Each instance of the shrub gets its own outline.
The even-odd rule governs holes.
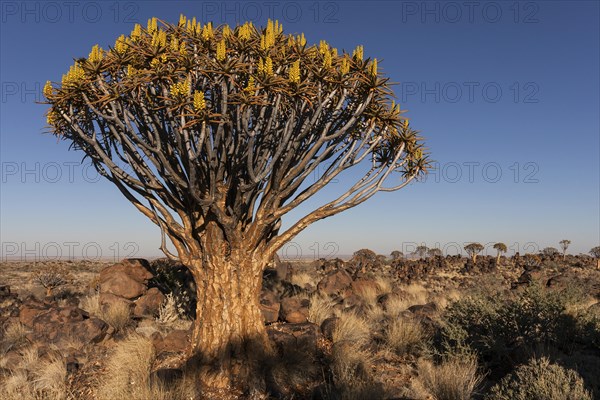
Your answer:
[[[72,279],[71,275],[68,271],[64,266],[56,265],[50,265],[45,267],[34,272],[33,276],[34,280],[43,286],[46,290],[46,296],[52,296],[55,289],[68,283]]]
[[[390,321],[385,330],[385,340],[386,344],[390,349],[399,354],[405,354],[415,352],[428,341],[428,337],[420,322],[416,320],[404,319],[395,319]]]
[[[534,358],[528,364],[517,367],[514,372],[502,379],[500,383],[494,386],[486,397],[486,400],[592,400],[592,396],[585,390],[582,378],[574,370],[566,369],[557,364],[553,364],[546,358],[542,358],[538,359]]]
[[[466,400],[471,399],[473,394],[477,387],[481,382],[482,376],[477,373],[477,363],[474,357],[467,358],[453,358],[445,361],[438,365],[426,360],[420,360],[417,366],[418,373],[418,377],[415,383],[417,390],[424,390],[436,400]]]

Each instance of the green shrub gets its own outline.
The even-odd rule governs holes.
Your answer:
[[[528,364],[517,367],[514,372],[502,379],[500,383],[494,386],[486,397],[486,400],[592,400],[592,398],[589,392],[585,390],[582,379],[575,371],[564,368],[557,364],[552,364],[548,359],[544,358],[537,359],[533,358]]]

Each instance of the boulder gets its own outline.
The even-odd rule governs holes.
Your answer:
[[[158,288],[150,288],[147,292],[135,301],[134,311],[134,315],[138,317],[147,316],[157,316],[161,305],[164,301],[165,297]]]
[[[295,324],[307,322],[308,320],[310,302],[308,299],[304,299],[295,297],[291,297],[289,298],[285,298],[281,300],[280,318],[286,322]]]
[[[110,308],[123,304],[129,307],[133,307],[133,302],[127,299],[120,296],[115,295],[111,293],[99,293],[99,302],[101,307],[103,311],[105,311]]]
[[[186,330],[174,330],[163,337],[156,331],[151,337],[154,346],[156,350],[156,354],[158,355],[162,353],[177,353],[184,352],[188,347],[190,343],[190,331]]]
[[[260,298],[260,307],[265,323],[272,323],[277,321],[279,317],[280,309],[280,304],[275,294],[269,291],[262,291]]]
[[[131,278],[130,276],[123,272],[114,272],[101,278],[100,289],[100,293],[108,293],[128,299],[134,299],[142,295],[146,292],[146,285]]]
[[[317,288],[320,292],[328,295],[332,295],[337,294],[343,291],[347,288],[352,284],[352,278],[349,273],[344,270],[337,270],[329,273],[318,282]]]
[[[272,325],[267,328],[267,332],[270,338],[274,343],[280,354],[285,354],[285,350],[291,348],[307,354],[308,355],[315,355],[317,348],[317,341],[319,337],[319,328],[317,325],[310,323],[302,323],[298,324],[290,324]]]
[[[333,335],[336,328],[339,322],[339,318],[334,316],[326,319],[321,323],[320,329],[323,336],[325,338],[331,341],[333,340]]]
[[[83,343],[96,343],[104,339],[108,329],[108,325],[103,321],[97,318],[90,317],[88,313],[75,307],[68,306],[66,307],[53,307],[44,312],[37,315],[33,320],[32,326],[33,330],[30,340],[35,341],[49,343],[55,343],[60,348],[68,347],[73,340]]]
[[[427,317],[431,318],[436,313],[438,309],[437,305],[433,302],[428,303],[420,305],[414,305],[409,307],[408,310],[409,311],[416,316],[423,317]]]
[[[141,259],[123,259],[121,262],[105,268],[100,271],[100,280],[102,281],[108,276],[119,273],[123,273],[132,279],[140,283],[144,284],[154,276],[150,271],[150,265],[147,260]]]

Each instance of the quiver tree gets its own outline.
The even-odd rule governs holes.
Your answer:
[[[472,259],[472,260],[475,265],[477,256],[484,248],[484,246],[479,243],[470,243],[464,247],[465,250]]]
[[[568,248],[571,243],[571,241],[566,239],[564,239],[560,241],[559,244],[562,250],[563,260],[564,260],[566,256],[566,252]]]
[[[78,59],[60,83],[48,83],[43,90],[50,108],[46,117],[53,133],[87,155],[100,174],[114,184],[124,196],[162,231],[161,251],[189,268],[197,284],[198,300],[190,354],[199,354],[209,373],[201,374],[204,383],[222,387],[241,375],[239,365],[248,366],[247,355],[269,347],[258,300],[263,270],[278,249],[312,223],[361,204],[376,193],[398,190],[426,171],[428,163],[420,138],[392,100],[391,81],[380,73],[376,59],[364,58],[361,45],[350,54],[337,50],[322,40],[318,45],[308,45],[303,35],[284,34],[279,23],[270,21],[263,30],[249,23],[237,27],[204,25],[182,16],[177,26],[151,19],[145,29],[137,24],[130,36],[121,36],[108,51],[95,45],[87,58]],[[341,173],[353,167],[363,175],[342,194],[281,229],[283,216],[315,195]],[[322,173],[315,181],[314,176],[320,165]],[[169,250],[167,238],[176,250]]]
[[[508,249],[507,248],[506,244],[502,243],[503,242],[498,242],[493,245],[493,248],[497,250],[497,253],[496,264],[499,264],[500,260],[501,253],[506,253]]]
[[[424,245],[419,245],[421,246],[417,246],[414,252],[419,258],[424,258],[426,255],[429,249]]]

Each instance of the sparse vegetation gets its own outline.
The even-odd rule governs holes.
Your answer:
[[[430,361],[422,360],[418,363],[418,377],[416,383],[417,390],[423,390],[430,395],[436,400],[467,400],[471,399],[480,382],[481,384],[482,377],[478,372],[478,368],[476,360],[471,357],[459,359],[455,358],[446,360],[439,364],[435,364]]]

